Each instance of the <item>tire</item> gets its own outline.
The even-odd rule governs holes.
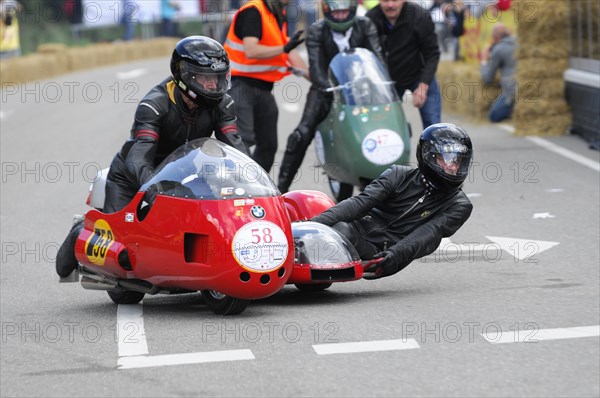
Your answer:
[[[328,180],[330,189],[335,199],[338,203],[352,196],[354,187],[353,185],[341,182],[333,178],[328,176]]]
[[[316,284],[295,284],[296,287],[300,290],[304,292],[320,292],[325,290],[332,286],[332,283],[318,283]]]
[[[136,304],[140,302],[145,297],[145,293],[135,291],[125,290],[109,290],[107,292],[112,301],[116,304]]]
[[[250,302],[250,300],[239,299],[224,295],[218,292],[211,290],[202,290],[202,295],[209,308],[213,313],[221,315],[237,315],[244,311]]]

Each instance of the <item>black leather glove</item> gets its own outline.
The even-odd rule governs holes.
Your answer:
[[[382,258],[382,260],[365,268],[364,271],[363,279],[370,280],[377,279],[395,274],[399,271],[400,259],[398,255],[392,251],[388,250],[375,254],[372,259]]]
[[[285,53],[288,53],[305,41],[305,39],[304,38],[300,39],[301,34],[302,36],[303,30],[299,30],[301,31],[296,32],[290,40],[284,45],[283,49]]]

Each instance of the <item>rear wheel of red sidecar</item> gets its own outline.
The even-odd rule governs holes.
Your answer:
[[[316,283],[314,284],[295,284],[296,287],[300,290],[304,292],[318,292],[323,291],[327,289],[331,286],[332,286],[332,283]]]
[[[145,293],[135,291],[125,290],[108,290],[107,292],[112,301],[117,304],[136,304],[140,302],[145,297]]]
[[[333,195],[336,202],[340,202],[352,196],[354,187],[353,185],[341,182],[329,176],[328,177],[328,181],[330,189]]]
[[[202,295],[210,310],[216,314],[223,315],[236,315],[244,311],[251,300],[247,300],[235,298],[225,295],[213,290],[202,290]]]

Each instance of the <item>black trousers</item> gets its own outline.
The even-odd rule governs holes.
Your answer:
[[[105,199],[103,211],[105,213],[112,213],[122,209],[133,199],[140,187],[129,179],[126,172],[125,163],[120,154],[117,154],[111,163],[106,183],[105,192]]]
[[[332,98],[325,95],[321,92],[319,88],[313,85],[310,89],[300,123],[293,132],[289,135],[278,179],[278,186],[281,192],[287,192],[295,176],[303,161],[307,150],[315,135],[317,126],[321,121],[325,119],[331,108]]]
[[[238,130],[243,142],[251,156],[262,168],[269,172],[273,164],[278,145],[277,131],[278,113],[278,109],[272,91],[263,89],[249,85],[244,79],[233,79],[231,89],[229,93],[234,98]],[[254,151],[249,150],[254,145]]]

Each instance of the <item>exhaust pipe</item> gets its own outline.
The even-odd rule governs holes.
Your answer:
[[[148,282],[140,280],[127,280],[121,279],[117,282],[120,287],[124,289],[129,290],[140,292],[147,294],[154,295],[158,293],[161,289],[161,288]]]
[[[106,279],[102,281],[91,278],[87,276],[83,276],[81,280],[81,284],[84,289],[93,290],[113,290],[118,287],[116,281]]]

